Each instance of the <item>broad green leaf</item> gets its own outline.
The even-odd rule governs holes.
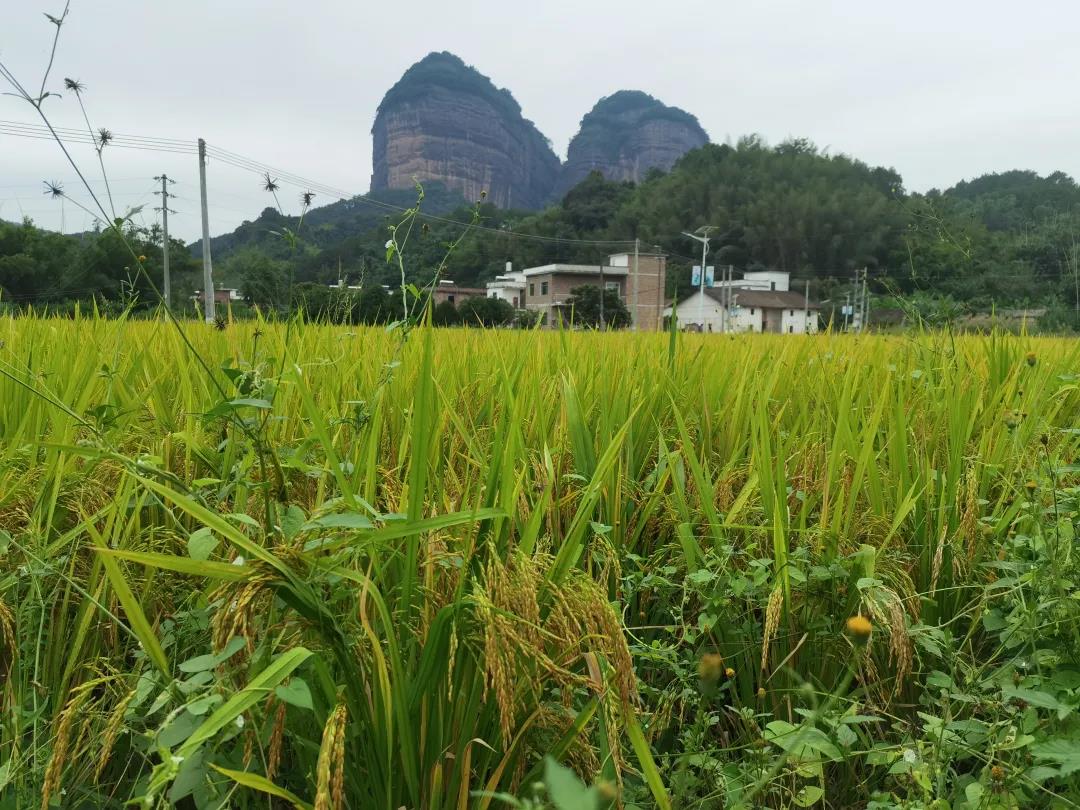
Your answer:
[[[218,732],[261,700],[285,679],[313,653],[303,647],[298,647],[281,654],[243,688],[234,694],[196,729],[193,733],[175,753],[182,757],[190,756],[197,748],[214,737]]]
[[[793,798],[794,803],[800,807],[810,807],[820,801],[824,794],[824,790],[820,787],[815,785],[805,785],[797,792]]]
[[[311,810],[311,806],[289,791],[276,785],[264,776],[248,772],[227,769],[211,764],[212,768],[242,786],[289,801],[298,810]]]
[[[321,528],[367,529],[373,528],[373,523],[367,516],[354,512],[345,512],[325,515],[308,521],[302,528],[306,530]]]
[[[277,687],[274,694],[284,702],[302,709],[312,710],[312,696],[306,681],[298,677],[292,677],[288,683]]]
[[[793,756],[803,760],[810,760],[822,757],[835,761],[843,759],[841,753],[824,732],[808,725],[796,726],[785,721],[778,720],[767,723],[764,735],[765,739],[775,744]]]
[[[1065,739],[1054,739],[1032,745],[1031,750],[1032,755],[1037,758],[1054,762],[1059,765],[1061,776],[1067,776],[1080,770],[1080,740],[1074,739],[1069,740]]]
[[[598,802],[598,796],[595,788],[585,786],[571,769],[560,764],[548,756],[545,761],[545,782],[549,797],[557,810],[596,810]]]
[[[190,535],[187,542],[188,554],[194,560],[207,561],[220,542],[213,536],[213,532],[208,528],[204,527],[197,530]]]

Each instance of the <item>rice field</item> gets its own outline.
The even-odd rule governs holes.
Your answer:
[[[0,807],[232,807],[397,808],[1075,807],[1080,800],[1080,596],[1076,523],[1080,345],[1073,340],[1006,336],[743,336],[366,328],[238,322],[219,330],[198,323],[29,317],[0,319]]]

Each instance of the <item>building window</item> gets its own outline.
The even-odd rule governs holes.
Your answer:
[[[789,314],[790,316],[794,316],[794,310],[789,310]]]
[[[543,281],[541,284],[541,295],[548,295],[549,285],[547,281]]]
[[[789,330],[788,328],[789,333],[793,333],[794,332],[794,328],[793,324],[789,324]]]
[[[534,283],[530,283],[528,292],[529,296],[534,296],[535,294],[535,287]]]
[[[776,282],[771,280],[770,285],[770,289],[771,291],[775,291],[776,287]]]
[[[750,315],[752,316],[756,314],[756,312],[755,308],[751,308],[750,311]]]
[[[447,297],[447,301],[452,304],[455,302],[455,296],[453,295],[448,295]]]
[[[605,289],[617,292],[619,291],[619,281],[605,281]]]

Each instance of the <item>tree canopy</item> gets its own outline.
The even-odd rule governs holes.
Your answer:
[[[1072,311],[1080,299],[1080,187],[1068,174],[1009,171],[966,180],[944,190],[910,193],[897,171],[822,150],[803,138],[770,146],[758,137],[746,137],[733,144],[709,145],[689,152],[667,173],[653,171],[639,184],[612,182],[594,172],[556,204],[540,212],[503,211],[487,203],[479,207],[480,229],[468,228],[474,211],[439,185],[425,190],[423,209],[439,216],[418,219],[406,247],[406,281],[423,288],[438,272],[462,286],[478,286],[504,272],[507,261],[520,268],[558,262],[597,264],[611,253],[630,251],[636,238],[644,250],[658,249],[668,256],[668,296],[685,297],[690,291],[690,266],[700,262],[700,244],[681,234],[705,224],[713,226],[709,263],[743,270],[775,268],[811,282],[811,294],[818,299],[840,299],[854,269],[868,267],[873,289],[925,298],[946,297],[962,310],[1037,305]],[[273,234],[284,227],[297,231],[297,220],[269,208],[258,219],[214,240],[220,282],[243,289],[250,299],[285,306],[291,285],[345,283],[366,288],[401,285],[399,269],[386,261],[387,226],[398,221],[392,210],[357,197],[310,210],[293,246]],[[24,225],[0,225],[0,286],[9,300],[38,301],[62,298],[119,297],[131,270],[130,256],[108,231],[67,238]],[[145,268],[156,280],[160,275],[160,237],[152,232],[127,229],[147,257]],[[188,253],[176,244],[169,249],[178,275],[195,265]],[[407,206],[411,193],[397,191],[392,205]]]

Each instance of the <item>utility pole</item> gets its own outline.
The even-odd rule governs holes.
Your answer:
[[[853,291],[851,294],[852,300],[852,311],[851,330],[857,333],[861,333],[863,329],[863,306],[862,304],[863,294],[861,286],[861,270],[855,269]]]
[[[683,235],[700,242],[702,245],[702,261],[699,282],[699,327],[702,333],[705,331],[705,284],[706,264],[708,249],[709,237],[708,235],[711,230],[715,230],[717,226],[702,226],[693,234],[683,231]]]
[[[153,179],[161,181],[161,192],[154,192],[161,195],[162,205],[155,210],[161,210],[162,216],[163,246],[163,295],[166,307],[170,309],[172,304],[171,295],[171,287],[168,220],[168,213],[176,213],[168,208],[168,199],[174,196],[167,191],[168,184],[174,184],[175,180],[169,179],[165,173]]]
[[[205,321],[212,324],[215,320],[215,307],[209,227],[206,174],[206,144],[203,138],[198,138],[198,146],[202,231],[203,289]]]
[[[662,252],[660,246],[654,244],[653,251],[656,258],[657,319],[656,324],[657,331],[663,331],[663,318],[665,298],[666,270],[666,257],[661,259]],[[675,319],[675,313],[673,308],[672,318]]]
[[[729,305],[730,286],[729,271],[729,266],[723,266],[721,272],[721,288],[720,292],[721,314],[721,333],[727,333],[729,330],[729,318],[730,314]]]
[[[845,301],[842,313],[843,321],[843,327],[842,331],[847,332],[848,328],[848,319],[851,312],[851,292],[849,291],[845,293]]]
[[[733,265],[727,265],[727,284],[726,297],[725,320],[725,332],[733,331],[730,327],[731,310],[733,303],[733,276],[734,270]]]
[[[603,264],[601,263],[599,267],[600,291],[599,307],[600,325],[600,331],[606,331],[606,325],[604,315],[604,306],[605,290],[604,281]]]
[[[805,283],[804,308],[804,334],[809,334],[809,279]]]
[[[867,278],[868,270],[865,266],[862,271],[862,316],[860,320],[863,332],[867,329],[868,325],[869,311],[869,302]]]
[[[634,263],[632,293],[632,331],[639,331],[639,255],[640,239],[635,237],[634,250]]]

